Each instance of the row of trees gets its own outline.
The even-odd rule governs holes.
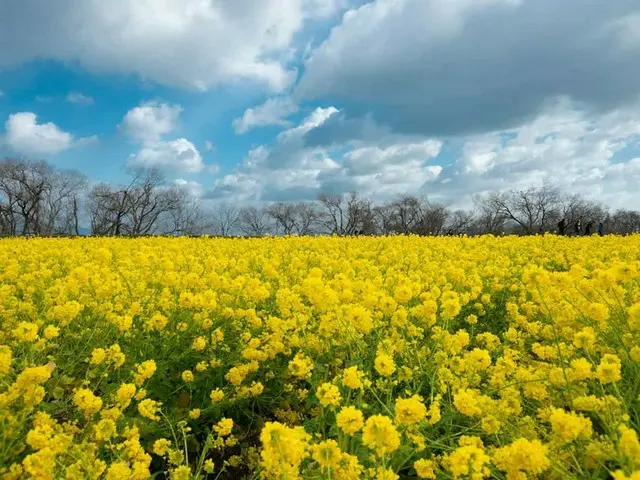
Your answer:
[[[268,234],[296,235],[331,234],[343,235],[410,234],[426,235],[503,233],[532,234],[556,231],[559,221],[564,218],[567,233],[579,233],[579,226],[592,222],[603,222],[606,232],[626,234],[640,231],[640,211],[619,210],[612,213],[603,205],[578,195],[567,194],[557,187],[549,184],[506,192],[494,192],[475,198],[473,208],[469,210],[452,210],[448,206],[406,194],[388,203],[378,204],[355,193],[339,195],[320,195],[315,202],[279,202],[259,207],[254,206],[238,207],[223,202],[210,206],[181,187],[167,184],[161,173],[155,170],[139,169],[130,171],[130,181],[122,185],[104,183],[91,186],[85,176],[75,171],[55,169],[44,161],[6,159],[0,162],[0,235],[78,235],[84,233],[99,235],[148,235],[152,234],[191,235],[211,234],[224,236],[235,235],[260,236]]]

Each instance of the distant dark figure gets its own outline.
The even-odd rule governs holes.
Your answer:
[[[591,233],[594,223],[595,222],[591,221],[587,223],[585,230],[585,236],[587,236],[591,235]]]
[[[581,233],[581,222],[582,221],[578,220],[575,225],[575,233],[576,235],[580,235]]]
[[[599,236],[603,236],[604,234],[604,224],[601,220],[601,222],[599,222],[597,231]]]
[[[559,235],[564,236],[565,234],[566,227],[566,223],[565,218],[562,218],[560,222],[558,222],[558,231]]]

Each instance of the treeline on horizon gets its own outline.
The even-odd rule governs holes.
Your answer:
[[[377,203],[355,192],[333,195],[321,193],[315,201],[301,202],[271,202],[260,207],[252,206],[239,207],[225,202],[205,202],[181,186],[167,183],[161,172],[153,169],[134,169],[129,172],[130,181],[125,184],[101,183],[91,186],[86,176],[74,170],[60,170],[45,161],[8,158],[0,161],[0,236],[74,236],[86,234],[101,236],[187,235],[236,236],[258,237],[268,235],[377,235],[412,234],[429,236],[452,235],[510,234],[527,235],[557,232],[559,223],[563,218],[565,232],[570,235],[585,235],[585,225],[602,225],[606,234],[628,234],[640,232],[640,212],[633,210],[610,210],[607,206],[580,195],[562,191],[559,187],[549,184],[534,186],[522,190],[498,191],[475,197],[473,209],[454,210],[444,204],[410,195],[402,195],[390,202]]]

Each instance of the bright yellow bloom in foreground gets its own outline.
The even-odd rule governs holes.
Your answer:
[[[336,419],[338,427],[342,429],[346,433],[352,435],[361,430],[364,424],[364,417],[362,412],[352,405],[341,409],[339,413],[337,414]]]
[[[363,431],[363,443],[370,448],[374,450],[380,456],[393,452],[400,446],[400,437],[394,426],[392,421],[389,417],[382,415],[375,415],[367,419]]]

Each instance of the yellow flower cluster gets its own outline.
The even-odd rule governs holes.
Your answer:
[[[0,239],[0,479],[80,479],[329,478],[337,480],[421,478],[426,479],[640,479],[640,236],[584,238],[537,237],[423,238],[409,236],[383,238],[147,239]]]

